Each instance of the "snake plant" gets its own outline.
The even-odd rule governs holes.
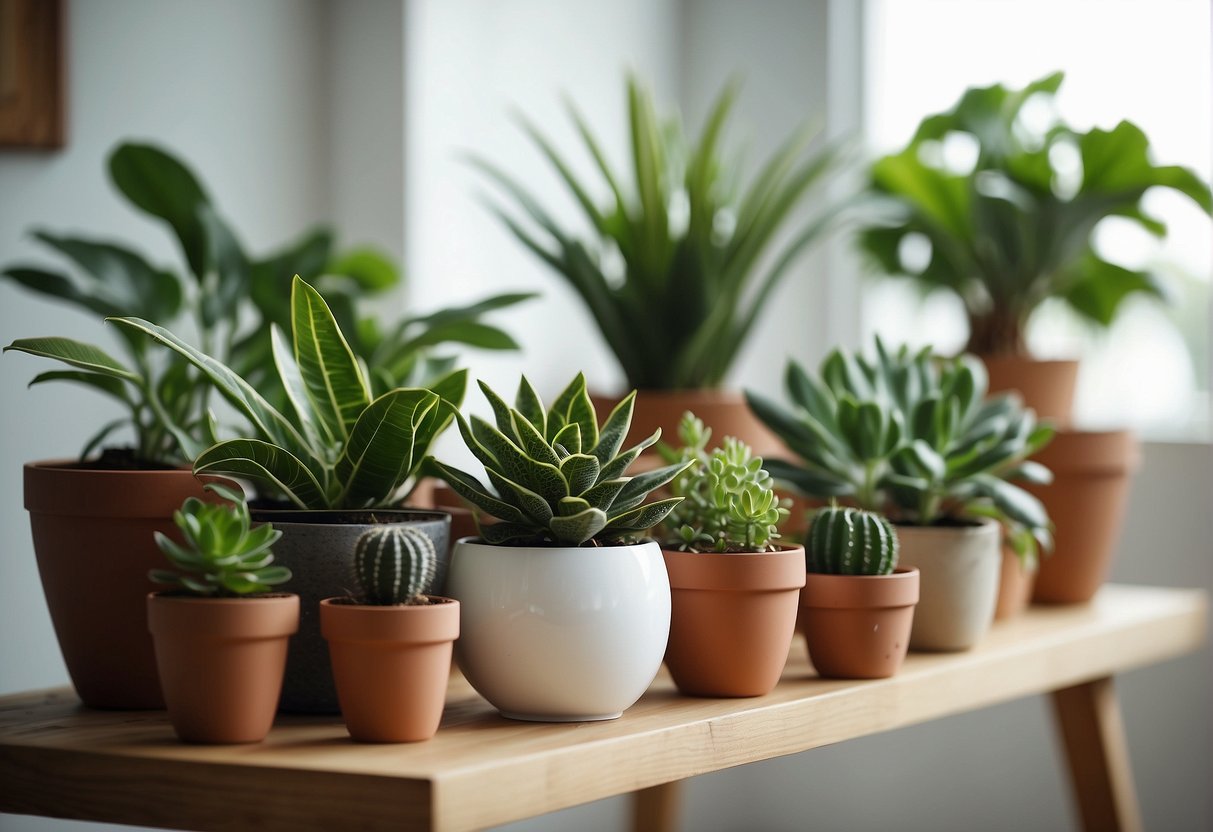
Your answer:
[[[501,522],[481,527],[481,536],[489,544],[573,546],[609,544],[640,535],[660,523],[681,500],[678,496],[643,504],[651,492],[666,485],[690,464],[681,462],[632,477],[625,474],[640,453],[658,441],[660,430],[631,449],[620,451],[632,419],[635,391],[623,398],[600,427],[582,375],[578,374],[547,410],[526,377],[522,377],[513,408],[482,381],[479,386],[493,409],[495,425],[474,415],[468,421],[452,407],[465,444],[485,468],[490,486],[463,471],[433,459],[432,470],[468,501]]]

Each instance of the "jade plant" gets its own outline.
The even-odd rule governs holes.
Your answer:
[[[354,555],[354,578],[358,589],[353,598],[354,603],[374,606],[419,605],[427,603],[426,595],[432,587],[437,572],[437,551],[430,537],[417,529],[403,524],[386,524],[369,529],[356,540]]]
[[[754,456],[749,446],[733,437],[725,437],[721,445],[708,452],[707,447],[713,431],[689,411],[683,414],[679,427],[679,438],[683,446],[677,449],[661,444],[658,449],[667,462],[691,465],[670,483],[670,493],[684,499],[670,513],[663,525],[668,532],[666,545],[693,552],[762,552],[775,551],[779,525],[789,514],[773,491],[773,480],[763,466],[762,458]]]
[[[1038,124],[1024,117],[1025,104],[1034,99],[1051,103],[1064,78],[1060,71],[1015,90],[1000,85],[968,89],[950,111],[925,117],[905,149],[877,160],[871,167],[869,192],[885,207],[886,216],[860,232],[861,247],[883,273],[910,278],[927,291],[939,289],[954,293],[963,302],[969,322],[968,350],[978,354],[1026,353],[1025,328],[1034,311],[1047,299],[1058,298],[1081,317],[1100,326],[1110,325],[1128,295],[1161,295],[1161,285],[1151,270],[1127,268],[1102,258],[1094,244],[1094,231],[1103,219],[1116,216],[1160,238],[1166,235],[1166,224],[1147,213],[1142,197],[1151,189],[1168,189],[1193,201],[1205,214],[1213,210],[1210,188],[1192,169],[1154,164],[1145,132],[1127,120],[1111,128],[1080,132],[1054,116]],[[976,145],[977,157],[972,170],[949,170],[941,146],[958,136]],[[914,242],[925,243],[923,257],[911,256]]]
[[[296,276],[291,291],[292,335],[290,342],[276,325],[271,325],[274,364],[292,409],[284,413],[270,404],[251,383],[218,360],[195,349],[162,327],[138,318],[113,319],[122,329],[143,334],[178,354],[195,367],[246,418],[253,431],[251,436],[219,442],[200,452],[194,460],[194,473],[221,474],[253,480],[267,496],[283,499],[300,508],[345,510],[384,507],[396,500],[405,484],[415,483],[417,472],[432,442],[450,422],[450,414],[439,405],[444,399],[456,406],[462,399],[467,378],[464,369],[450,374],[428,388],[396,388],[372,398],[370,379],[362,362],[358,361],[326,302],[314,288]]]
[[[568,109],[609,196],[604,204],[539,128],[523,117],[522,127],[565,184],[589,222],[589,239],[560,224],[521,181],[484,159],[472,160],[517,206],[512,213],[494,204],[491,208],[525,248],[565,279],[583,301],[633,389],[679,389],[714,387],[722,382],[775,290],[794,262],[827,228],[838,212],[822,206],[804,226],[784,234],[813,188],[835,167],[836,151],[811,151],[812,130],[801,130],[788,137],[743,189],[739,181],[740,159],[722,150],[722,139],[736,96],[735,84],[722,90],[695,142],[685,136],[677,118],[660,118],[646,86],[629,77],[627,95],[634,182],[625,183],[605,156],[599,141],[571,102]]]
[[[547,409],[527,379],[522,377],[513,408],[482,381],[479,386],[492,408],[496,425],[473,415],[468,421],[449,403],[467,447],[484,467],[490,484],[483,484],[471,474],[432,459],[432,471],[477,508],[502,522],[481,527],[481,536],[487,544],[558,546],[609,545],[641,535],[664,520],[682,498],[675,497],[644,503],[651,492],[670,483],[690,463],[678,463],[631,477],[625,473],[641,453],[659,440],[660,430],[627,451],[620,451],[631,424],[635,391],[624,398],[600,426],[583,377],[579,373]]]
[[[793,360],[785,372],[786,405],[747,390],[751,410],[799,456],[799,462],[772,460],[766,464],[773,477],[808,497],[845,501],[865,510],[883,513],[895,522],[916,525],[939,525],[989,516],[1003,523],[1015,552],[1033,559],[1039,546],[1051,548],[1050,523],[1042,503],[1011,481],[1049,482],[1049,469],[1029,459],[1052,439],[1054,428],[1037,422],[1033,410],[1025,409],[1014,394],[986,398],[987,380],[983,364],[969,355],[943,360],[928,348],[913,353],[905,346],[892,353],[877,339],[874,360],[837,349],[826,358],[816,379]]]
[[[874,512],[834,504],[814,512],[806,537],[807,566],[808,572],[820,574],[880,576],[891,574],[897,564],[899,544],[895,530],[885,517]]]
[[[174,514],[174,521],[184,540],[181,544],[157,530],[155,539],[162,552],[179,571],[156,569],[149,572],[151,581],[168,585],[185,594],[203,597],[237,597],[267,592],[291,579],[291,571],[286,567],[273,565],[274,558],[271,549],[283,533],[267,523],[252,529],[248,509],[242,493],[216,483],[208,483],[204,489],[215,493],[226,502],[209,503],[190,496]]]

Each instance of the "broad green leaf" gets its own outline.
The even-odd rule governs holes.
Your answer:
[[[380,250],[367,246],[350,249],[342,253],[327,265],[327,273],[351,279],[362,290],[371,294],[385,291],[401,283],[401,273],[390,257]]]
[[[493,517],[510,524],[527,524],[527,519],[518,508],[489,493],[475,478],[459,469],[449,466],[430,457],[429,463],[444,481],[460,495]]]
[[[4,348],[5,352],[13,350],[37,356],[51,358],[81,369],[138,385],[142,383],[140,376],[96,346],[61,337],[41,337],[14,340],[11,344]]]
[[[297,276],[292,283],[291,308],[295,358],[303,378],[318,422],[334,441],[346,441],[355,423],[370,403],[369,385],[329,306],[316,290]]]
[[[125,383],[121,380],[115,377],[98,373],[67,370],[42,372],[29,383],[28,387],[51,381],[67,381],[82,384],[101,391],[121,401],[128,406],[132,405]]]
[[[548,501],[535,492],[496,473],[492,469],[488,469],[486,473],[494,486],[501,495],[525,514],[530,522],[541,528],[546,527],[554,515],[551,505]]]
[[[194,474],[209,473],[248,478],[256,482],[269,485],[274,492],[280,493],[302,509],[317,509],[330,508],[325,487],[305,463],[283,448],[257,439],[236,439],[222,442],[202,452],[194,461]]]
[[[568,483],[569,494],[573,496],[579,496],[590,489],[596,482],[601,467],[597,457],[587,454],[572,454],[559,462],[559,467]]]
[[[294,409],[298,421],[311,447],[321,447],[327,444],[332,445],[332,437],[328,436],[321,438],[322,427],[315,416],[305,383],[293,355],[293,350],[282,331],[277,324],[270,324],[270,333],[273,362],[288,399]]]
[[[420,389],[399,389],[391,391],[372,402],[358,417],[335,467],[335,475],[342,488],[335,502],[341,508],[379,507],[387,504],[405,481],[415,474],[428,450],[428,446],[419,446],[418,435],[426,432],[424,426],[427,421],[440,419],[439,397],[431,391]]]
[[[603,531],[603,535],[646,531],[653,528],[663,521],[674,508],[682,501],[682,497],[674,497],[643,505],[618,515],[611,517],[608,525]]]
[[[601,465],[605,465],[617,456],[629,430],[633,415],[636,396],[636,391],[632,391],[620,401],[612,411],[602,426],[597,445],[591,451]]]
[[[577,546],[591,539],[607,526],[607,517],[606,513],[596,508],[588,508],[574,515],[553,517],[549,524],[549,528],[556,543],[567,545]]]

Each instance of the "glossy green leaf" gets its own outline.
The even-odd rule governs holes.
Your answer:
[[[211,473],[246,478],[272,485],[273,489],[302,509],[328,508],[326,488],[304,462],[281,447],[257,439],[238,439],[222,442],[202,452],[194,461],[195,474]]]
[[[300,278],[296,278],[291,287],[292,326],[295,358],[304,381],[313,410],[324,433],[333,442],[346,441],[355,423],[370,403],[369,386],[351,349],[326,302],[317,291]]]

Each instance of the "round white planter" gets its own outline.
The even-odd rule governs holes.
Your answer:
[[[452,552],[447,592],[461,603],[460,637],[455,647],[460,668],[472,686],[506,717],[536,721],[584,721],[616,718],[640,698],[659,670],[669,635],[671,604],[669,581],[660,548],[652,542],[627,546],[592,548],[555,548],[490,546],[464,538]]]
[[[899,566],[916,566],[920,571],[920,597],[915,613],[909,647],[918,650],[962,650],[970,648],[984,636],[992,624],[996,605],[1001,566],[1001,527],[996,521],[985,519],[979,525],[927,527],[898,525],[896,529],[900,544]]]

